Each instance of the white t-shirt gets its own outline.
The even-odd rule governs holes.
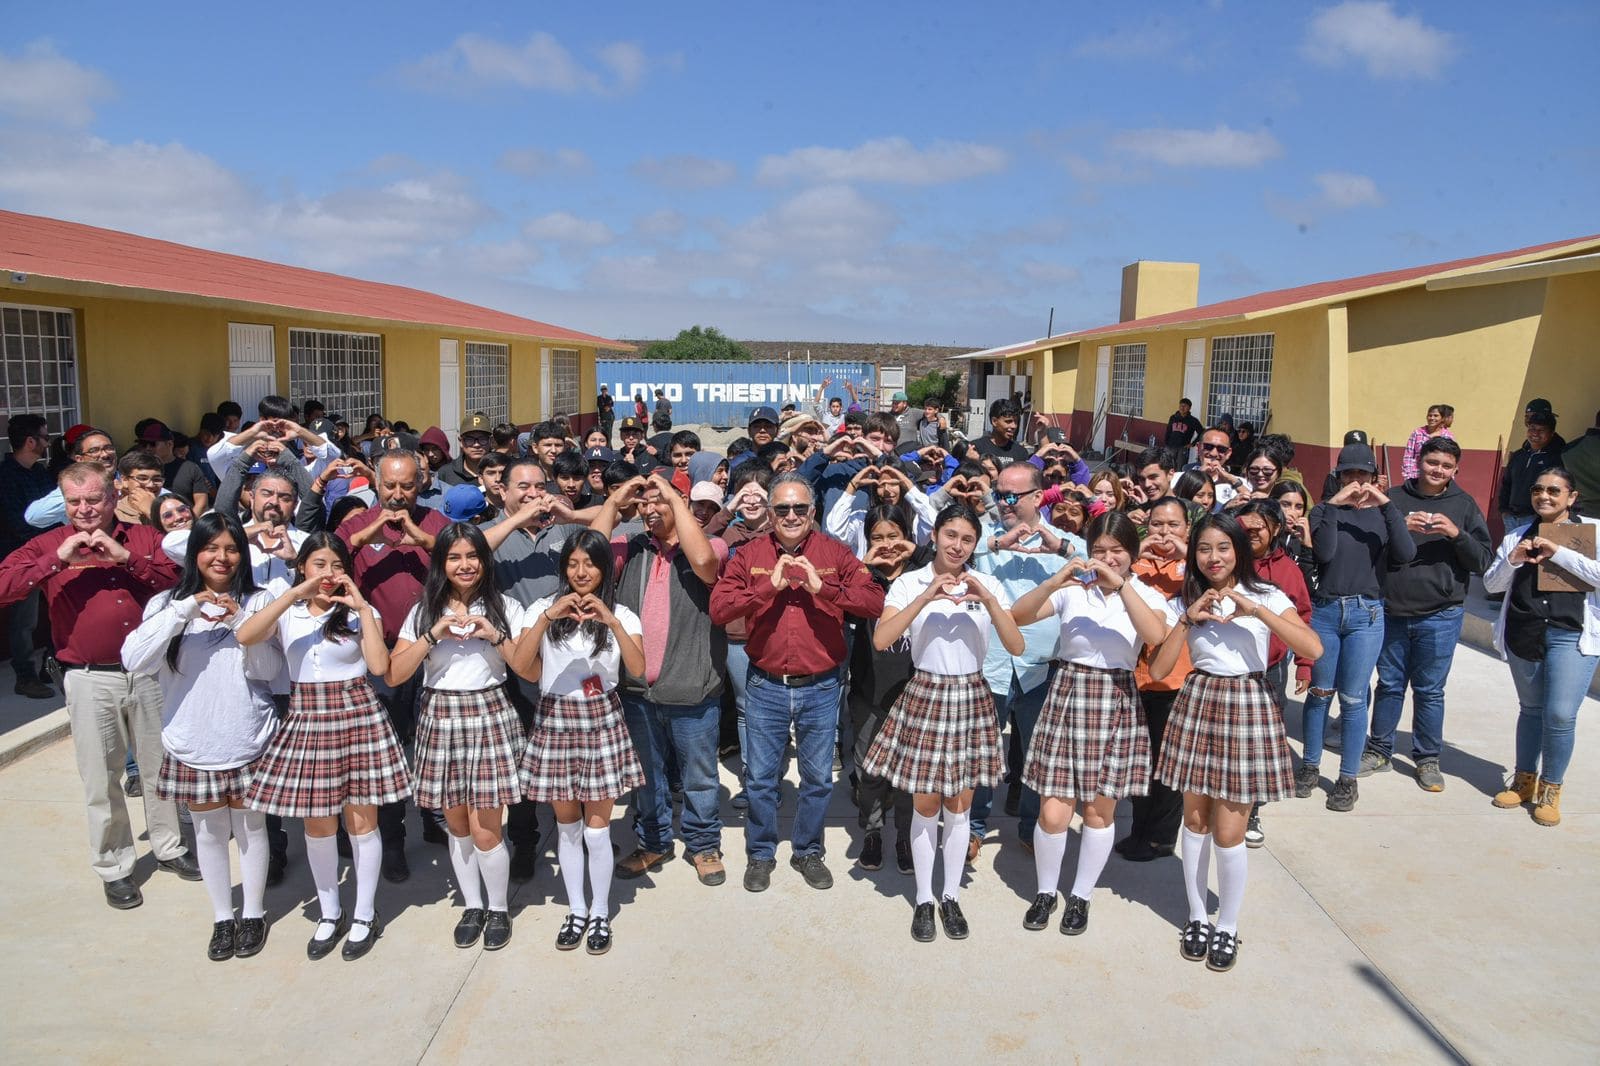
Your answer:
[[[614,632],[606,650],[595,656],[591,638],[580,630],[571,637],[559,643],[552,643],[547,629],[540,648],[542,667],[539,683],[540,693],[558,697],[584,695],[584,681],[591,678],[597,679],[601,693],[616,689],[619,680],[621,655]],[[612,611],[628,635],[642,638],[642,625],[638,616],[626,606],[615,604]],[[527,608],[527,619],[531,623],[554,603],[556,596],[546,596],[535,601]]]
[[[361,648],[361,621],[359,615],[350,611],[347,624],[347,637],[331,640],[322,633],[328,614],[313,615],[306,600],[292,605],[280,615],[277,624],[277,637],[287,663],[289,680],[303,683],[319,683],[350,680],[367,676],[368,670]],[[246,613],[253,613],[274,599],[276,592],[269,590],[258,593],[246,603]],[[378,618],[377,608],[373,608],[374,619]]]
[[[507,676],[507,667],[501,652],[488,640],[476,637],[464,640],[448,632],[429,652],[424,662],[424,687],[453,691],[478,691],[503,684]],[[499,599],[505,616],[510,637],[515,639],[527,628],[525,611],[518,603],[502,595]],[[421,607],[418,603],[408,614],[399,634],[400,639],[414,641],[420,638],[418,619]],[[478,599],[471,604],[469,613],[487,616],[484,600]]]
[[[1081,665],[1103,669],[1132,670],[1142,645],[1120,592],[1106,593],[1096,586],[1087,586],[1074,579],[1051,595],[1049,602],[1061,622],[1058,652],[1059,658]],[[1156,591],[1131,575],[1127,580],[1141,600],[1159,617],[1164,617],[1168,609],[1165,599]]]
[[[1223,676],[1238,676],[1267,670],[1270,633],[1265,624],[1256,618],[1233,618],[1235,606],[1230,598],[1216,605],[1216,611],[1228,620],[1190,627],[1186,636],[1193,666],[1206,673]],[[1278,615],[1294,609],[1293,601],[1274,585],[1263,584],[1263,593],[1255,593],[1243,587],[1237,589],[1243,597]],[[1181,596],[1167,604],[1168,622],[1175,625],[1187,607]]]
[[[925,672],[947,675],[966,675],[981,672],[993,628],[988,610],[979,602],[959,603],[942,596],[920,612],[908,629],[914,667]],[[905,573],[893,582],[885,598],[885,608],[904,609],[927,589],[934,579],[934,568],[930,565]],[[1011,601],[999,581],[989,575],[967,570],[964,576],[969,584],[980,583],[998,598],[1003,608],[1010,610]]]

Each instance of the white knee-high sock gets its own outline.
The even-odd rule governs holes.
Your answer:
[[[508,908],[510,854],[503,840],[490,850],[477,849],[478,868],[483,881],[488,910],[506,912]]]
[[[1084,825],[1081,831],[1080,851],[1072,895],[1087,901],[1097,885],[1112,848],[1115,829],[1110,826],[1097,829]]]
[[[351,835],[350,839],[356,875],[356,896],[353,918],[369,922],[375,915],[375,898],[381,869],[383,846],[379,833],[374,830],[362,835]],[[359,942],[369,935],[366,927],[353,925],[348,939]]]
[[[1242,842],[1232,847],[1215,846],[1215,851],[1218,867],[1219,905],[1217,926],[1219,930],[1233,934],[1237,933],[1239,915],[1248,879],[1248,852],[1246,844]]]
[[[557,855],[563,881],[569,900],[569,912],[582,917],[587,917],[589,913],[584,887],[585,866],[584,853],[584,829],[581,820],[568,823],[557,822],[558,839],[557,846]]]
[[[210,810],[193,812],[197,859],[203,882],[213,907],[215,921],[231,921],[234,917],[229,849],[231,822],[228,809],[223,807]]]
[[[954,901],[959,898],[961,880],[964,873],[970,837],[970,818],[968,812],[953,812],[946,809],[944,813],[944,838],[942,843],[943,859],[943,897]]]
[[[590,912],[595,916],[609,919],[609,897],[614,871],[614,857],[611,845],[610,828],[606,826],[599,828],[584,828],[583,837],[588,854],[588,870],[593,902]]]
[[[242,877],[242,918],[261,918],[265,915],[264,902],[269,856],[269,848],[266,829],[266,815],[262,812],[230,808],[232,830],[239,852]]]
[[[935,902],[932,885],[934,860],[937,848],[938,822],[937,815],[927,816],[914,811],[911,822],[910,844],[914,869],[918,904]]]
[[[483,909],[483,901],[475,846],[470,835],[458,836],[449,834],[449,850],[453,870],[464,907],[468,909]]]
[[[336,834],[325,837],[314,837],[307,834],[305,838],[307,860],[311,870],[318,898],[321,920],[336,921],[342,914],[338,867],[337,839]]]
[[[1207,922],[1209,915],[1207,887],[1212,837],[1210,833],[1202,835],[1193,833],[1185,827],[1180,828],[1180,839],[1185,888],[1189,906],[1190,921]]]
[[[1054,895],[1058,889],[1060,874],[1068,838],[1067,829],[1057,833],[1047,833],[1040,824],[1036,824],[1033,836],[1038,893]]]

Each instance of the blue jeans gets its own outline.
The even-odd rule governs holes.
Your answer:
[[[1414,618],[1384,615],[1384,634],[1377,665],[1378,677],[1367,749],[1391,757],[1408,684],[1412,692],[1412,755],[1415,760],[1438,759],[1443,746],[1444,688],[1464,619],[1464,607],[1456,606]]]
[[[1321,761],[1326,723],[1335,690],[1341,707],[1341,777],[1354,777],[1358,773],[1367,730],[1369,686],[1384,636],[1381,601],[1375,598],[1351,596],[1314,604],[1310,626],[1322,640],[1323,654],[1311,667],[1310,689],[1304,702],[1304,763],[1316,767]]]
[[[39,674],[35,659],[34,633],[37,625],[42,593],[36,587],[33,591],[12,605],[9,616],[8,635],[9,649],[17,682],[35,682],[39,680]]]
[[[674,754],[683,778],[683,808],[680,833],[690,854],[720,848],[722,827],[719,810],[717,750],[720,733],[720,698],[712,697],[698,705],[669,705],[622,695],[625,721],[645,775],[645,783],[637,790],[634,828],[642,847],[652,852],[666,852],[673,842],[671,790],[667,776],[668,754]]]
[[[1547,630],[1545,660],[1531,661],[1508,654],[1511,671],[1521,709],[1516,728],[1516,770],[1536,774],[1551,784],[1561,784],[1573,750],[1576,717],[1590,686],[1600,656],[1585,655],[1578,650],[1578,632],[1551,627]]]
[[[746,714],[748,745],[746,753],[746,785],[749,803],[746,828],[746,850],[751,859],[774,860],[778,836],[777,819],[779,778],[792,722],[796,739],[801,784],[791,839],[794,857],[823,853],[823,824],[833,785],[833,757],[837,733],[841,684],[837,671],[810,685],[793,688],[782,685],[752,667],[748,675]]]
[[[749,661],[746,644],[730,641],[727,645],[727,668],[728,682],[736,706],[736,726],[740,752],[740,780],[741,790],[745,787],[747,775],[745,765],[748,743],[746,719],[747,696],[746,692]]]
[[[1029,692],[1022,692],[1014,671],[1008,693],[993,693],[999,728],[1003,731],[1008,715],[1013,719],[1024,760],[1057,668],[1052,666],[1045,680]],[[1024,784],[1020,797],[1018,827],[1019,839],[1031,843],[1040,808],[1040,796]],[[985,833],[993,805],[994,790],[990,785],[975,788],[970,816],[970,832],[981,838]],[[1013,767],[1020,780],[1022,767]]]

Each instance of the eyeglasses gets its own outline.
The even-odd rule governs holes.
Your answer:
[[[805,517],[809,514],[812,505],[808,503],[800,503],[796,504],[773,504],[770,509],[779,517],[788,517],[792,514],[797,517]]]
[[[1533,485],[1530,490],[1530,494],[1536,496],[1540,495],[1557,496],[1565,494],[1568,490],[1562,486],[1547,486]]]
[[[1203,452],[1210,452],[1221,453],[1231,450],[1229,445],[1224,445],[1209,443],[1202,443],[1199,449]]]
[[[115,447],[108,444],[86,448],[79,454],[97,456],[108,455],[115,456]]]
[[[150,476],[130,475],[127,480],[142,487],[151,488],[164,486],[164,477],[160,476]]]
[[[1248,473],[1255,476],[1268,477],[1276,476],[1277,472],[1276,468],[1264,466],[1252,466],[1247,468]]]
[[[996,495],[997,501],[1007,506],[1014,507],[1020,500],[1025,498],[1040,490],[1028,490],[1022,493],[1000,493]]]

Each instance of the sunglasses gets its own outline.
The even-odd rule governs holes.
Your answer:
[[[1256,466],[1247,467],[1248,472],[1252,475],[1264,477],[1276,476],[1277,471],[1274,467]]]
[[[1559,496],[1565,494],[1568,490],[1565,486],[1553,485],[1549,486],[1533,485],[1530,490],[1530,495],[1538,495]]]
[[[1203,452],[1213,452],[1220,453],[1230,451],[1230,446],[1226,445],[1212,444],[1200,444],[1200,450]]]
[[[805,517],[809,514],[812,505],[808,503],[800,503],[796,504],[773,504],[770,509],[779,517],[788,517],[792,514],[797,517]]]
[[[997,494],[996,499],[1004,505],[1013,507],[1021,500],[1040,490],[1029,490],[1020,494],[1016,493],[1001,493]]]

